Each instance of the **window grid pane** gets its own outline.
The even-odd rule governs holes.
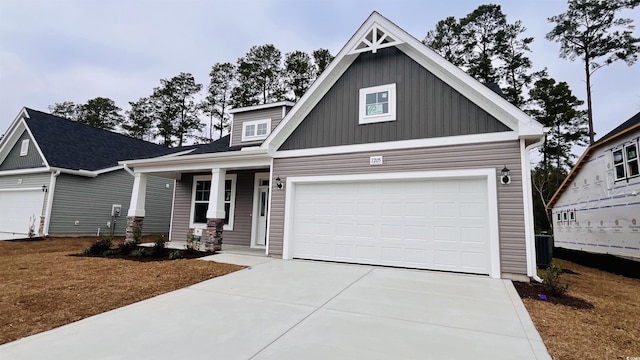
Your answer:
[[[385,114],[389,114],[389,100],[388,91],[366,94],[366,116],[371,116]]]
[[[256,134],[259,135],[266,135],[267,133],[267,124],[265,123],[260,123],[257,125],[257,129]]]
[[[247,125],[245,129],[245,136],[249,137],[250,136],[254,136],[255,134],[255,125],[251,124],[253,125]]]

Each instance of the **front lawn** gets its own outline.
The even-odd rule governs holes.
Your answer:
[[[533,321],[553,359],[627,359],[627,357],[640,357],[640,279],[631,278],[580,265],[564,260],[555,259],[566,271],[560,278],[569,284],[568,297],[564,299],[550,298],[546,301],[539,300],[536,293],[541,291],[533,291],[529,285],[515,284]],[[526,293],[533,296],[527,298]]]
[[[113,309],[117,308],[241,269],[241,266],[191,259],[183,259],[167,261],[136,261],[124,259],[74,256],[95,242],[97,238],[58,238],[34,241],[0,241],[0,344],[12,341]]]

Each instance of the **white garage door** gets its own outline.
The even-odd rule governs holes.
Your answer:
[[[486,179],[470,179],[424,180],[402,180],[367,182],[319,183],[297,184],[295,188],[294,210],[291,233],[292,257],[297,258],[383,265],[473,273],[490,274],[489,214]]]
[[[36,190],[12,191],[0,191],[0,240],[26,238],[27,236],[30,224],[30,218],[35,217],[35,231],[37,232],[40,221],[40,216],[42,212],[44,197],[44,192],[40,189]]]

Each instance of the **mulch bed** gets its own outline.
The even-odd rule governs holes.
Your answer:
[[[587,301],[580,298],[569,295],[565,295],[560,297],[548,295],[546,290],[542,284],[535,282],[528,283],[520,282],[513,282],[514,285],[520,297],[523,298],[545,301],[554,304],[558,304],[568,306],[577,309],[590,309],[594,308],[594,305]]]

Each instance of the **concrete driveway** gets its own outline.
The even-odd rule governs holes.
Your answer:
[[[551,359],[510,281],[446,273],[304,261],[285,261],[262,257],[221,254],[213,256],[216,261],[249,264],[249,268],[23,339],[0,346],[0,359],[342,359]]]

